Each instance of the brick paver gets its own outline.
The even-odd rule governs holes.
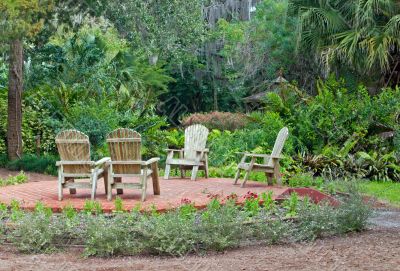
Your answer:
[[[160,211],[171,209],[181,205],[182,199],[189,199],[198,208],[204,208],[214,195],[222,199],[233,193],[237,194],[239,201],[244,201],[244,195],[250,191],[254,193],[259,193],[273,191],[273,198],[279,198],[287,192],[288,188],[279,186],[269,186],[266,184],[258,182],[248,182],[245,188],[241,188],[240,185],[233,185],[233,180],[220,178],[210,179],[198,179],[196,182],[189,179],[176,179],[164,180],[160,178],[161,195],[153,195],[153,191],[150,178],[148,185],[147,198],[144,203],[140,203],[140,190],[136,189],[129,190],[125,190],[123,195],[119,195],[123,200],[125,210],[129,210],[140,205],[142,210],[148,210],[151,208],[155,208]],[[8,204],[13,200],[18,200],[23,208],[32,209],[38,201],[43,202],[46,206],[50,207],[55,211],[60,211],[65,205],[70,204],[75,208],[79,210],[83,209],[84,204],[86,200],[90,200],[90,190],[86,189],[78,189],[76,195],[70,195],[67,189],[64,190],[64,201],[58,201],[57,196],[57,181],[55,177],[54,180],[48,181],[30,182],[18,185],[4,187],[0,188],[0,202]],[[100,202],[105,212],[109,212],[114,209],[115,191],[113,191],[113,201],[107,202],[103,182],[100,180],[97,192],[96,200]],[[134,181],[134,179],[128,180],[123,181]]]

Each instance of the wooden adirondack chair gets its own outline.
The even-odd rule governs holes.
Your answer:
[[[95,198],[97,186],[97,180],[102,177],[104,178],[104,182],[107,183],[107,174],[104,173],[107,169],[105,163],[111,158],[104,158],[96,162],[90,160],[90,145],[88,136],[76,130],[64,130],[57,134],[55,141],[57,146],[61,161],[56,162],[56,166],[58,167],[58,198],[61,202],[63,198],[63,188],[69,188],[71,194],[76,194],[76,188],[91,188],[91,199],[94,200]],[[76,182],[74,181],[79,178],[89,178],[89,182]]]
[[[147,161],[142,161],[141,156],[141,135],[135,131],[124,128],[113,130],[107,137],[107,141],[111,157],[111,161],[109,161],[108,192],[107,198],[110,202],[112,198],[112,189],[117,189],[118,194],[124,193],[122,189],[135,188],[140,188],[142,193],[141,198],[143,202],[146,198],[147,183],[148,177],[152,176],[153,180],[153,184],[158,183],[158,164],[159,158],[153,158]],[[121,182],[122,177],[139,177],[140,179],[139,183],[125,183]],[[157,182],[155,182],[153,178],[157,178]],[[155,191],[155,194],[159,194],[159,191]]]
[[[269,185],[272,185],[272,179],[275,178],[280,185],[281,183],[280,166],[279,161],[281,158],[281,153],[285,142],[288,136],[288,128],[284,126],[279,132],[274,145],[271,155],[260,154],[244,153],[242,159],[238,165],[238,169],[235,177],[234,184],[237,184],[238,180],[240,176],[240,170],[245,170],[246,171],[243,182],[241,187],[244,187],[247,180],[251,171],[265,172]],[[257,159],[261,159],[264,161],[261,163],[257,163]],[[250,162],[246,162],[247,158],[250,158]]]
[[[206,147],[207,138],[209,132],[207,128],[202,125],[197,124],[187,127],[185,130],[185,144],[183,149],[175,150],[177,149],[167,149],[167,158],[166,162],[165,175],[164,179],[168,179],[169,177],[171,166],[179,166],[181,173],[182,179],[185,175],[185,170],[192,169],[191,180],[196,180],[198,170],[205,170],[205,175],[208,179],[208,151],[209,151]],[[179,153],[179,158],[174,158],[174,153]]]

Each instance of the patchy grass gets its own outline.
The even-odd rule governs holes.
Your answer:
[[[376,197],[377,199],[385,201],[398,207],[400,207],[400,183],[390,182],[384,182],[371,181],[367,182],[361,182],[360,185],[360,191],[370,196]]]

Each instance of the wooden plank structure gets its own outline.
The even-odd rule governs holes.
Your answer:
[[[104,182],[107,184],[106,163],[110,158],[104,158],[96,162],[90,160],[90,145],[88,136],[83,133],[76,130],[64,130],[57,134],[55,141],[57,146],[61,161],[57,161],[56,164],[58,168],[58,200],[63,200],[63,189],[68,188],[71,194],[76,194],[76,188],[88,188],[92,189],[91,195],[91,199],[94,200],[96,195],[97,184],[97,180],[102,177],[104,178]],[[79,179],[81,178],[89,178],[89,182],[75,182],[75,179]]]
[[[209,151],[206,147],[207,138],[209,133],[208,129],[204,126],[199,124],[194,125],[190,126],[185,129],[185,144],[183,149],[167,149],[168,154],[167,155],[165,174],[164,178],[168,179],[170,174],[171,166],[178,166],[180,169],[182,179],[185,175],[185,171],[188,169],[192,169],[191,180],[196,180],[198,170],[204,170],[206,178],[208,178],[208,153]],[[179,158],[174,158],[175,153],[179,153]]]
[[[277,180],[278,184],[282,185],[281,181],[280,168],[279,160],[281,159],[281,153],[283,149],[286,140],[288,136],[288,128],[284,126],[279,132],[274,145],[271,155],[261,154],[243,153],[242,152],[243,156],[238,166],[234,181],[236,185],[240,177],[241,170],[244,170],[246,172],[241,187],[244,187],[248,179],[249,175],[251,171],[265,172],[269,185],[272,185],[273,178]],[[261,164],[256,161],[261,159],[262,160]],[[246,160],[250,160],[250,162],[246,162]]]
[[[158,164],[159,158],[153,158],[147,161],[142,161],[141,154],[141,135],[137,132],[130,129],[120,128],[108,134],[107,141],[111,157],[111,160],[106,163],[109,165],[108,178],[107,198],[110,202],[112,198],[112,189],[117,189],[117,194],[122,194],[124,189],[137,188],[141,189],[141,200],[145,201],[146,197],[147,181],[150,176],[153,178],[153,186],[154,194],[159,195],[160,193],[160,189],[158,179]],[[122,183],[122,177],[139,177],[139,183]]]

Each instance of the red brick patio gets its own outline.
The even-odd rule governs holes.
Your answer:
[[[166,180],[160,179],[161,195],[154,196],[150,179],[148,185],[147,198],[144,204],[140,202],[140,190],[125,190],[123,195],[119,195],[123,200],[125,209],[130,210],[140,204],[142,210],[147,210],[154,206],[157,210],[162,211],[175,208],[181,204],[182,199],[189,199],[198,208],[204,208],[210,200],[210,196],[217,195],[222,199],[233,193],[237,194],[239,201],[243,201],[245,194],[249,191],[259,194],[263,192],[273,191],[273,199],[278,199],[285,195],[290,191],[287,187],[273,186],[258,182],[248,182],[245,188],[241,188],[240,185],[233,185],[233,179],[199,179],[196,181],[190,181],[190,179],[174,179]],[[85,201],[90,199],[90,191],[86,189],[78,189],[76,195],[70,195],[68,190],[64,189],[64,201],[57,201],[57,182],[55,177],[53,181],[45,181],[33,182],[0,188],[0,202],[8,204],[13,200],[18,200],[21,204],[22,208],[28,209],[32,209],[38,201],[43,202],[46,206],[50,207],[55,211],[60,211],[65,205],[70,204],[75,208],[79,210],[83,209]],[[107,202],[102,181],[100,181],[97,191],[97,195],[96,200],[100,202],[105,212],[111,212],[114,208],[114,202]],[[310,194],[317,202],[326,196],[318,191],[310,189]],[[115,191],[113,198],[115,200]]]

